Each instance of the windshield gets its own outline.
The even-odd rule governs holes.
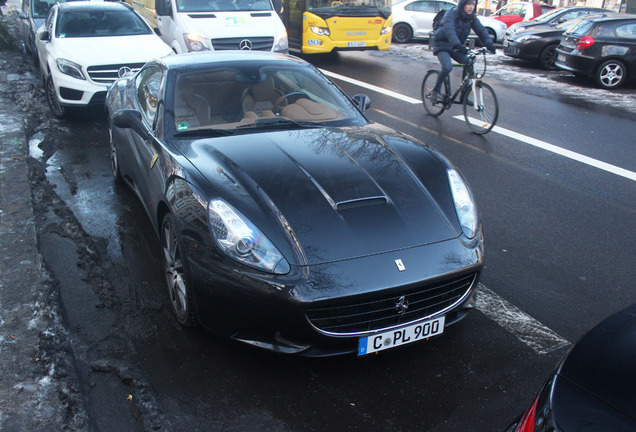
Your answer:
[[[362,17],[369,16],[376,16],[380,15],[386,18],[391,15],[391,0],[355,0],[351,1],[311,0],[306,0],[306,9],[323,18],[327,18],[333,16]]]
[[[268,0],[177,0],[177,7],[180,12],[226,12],[249,11],[271,11],[273,10],[271,2]]]
[[[219,68],[180,74],[177,78],[173,96],[175,128],[177,135],[203,135],[216,136],[237,133],[246,133],[267,129],[294,129],[311,127],[363,125],[367,122],[353,104],[333,83],[312,67],[294,64],[260,67],[254,68],[250,63],[242,63],[246,67]]]
[[[534,21],[543,22],[547,22],[557,15],[561,14],[563,11],[563,9],[553,9],[543,14],[536,18],[535,19]]]
[[[56,30],[56,37],[65,38],[94,37],[140,35],[151,34],[152,31],[139,16],[132,11],[126,8],[120,10],[91,8],[92,9],[72,10],[63,11],[58,15]]]

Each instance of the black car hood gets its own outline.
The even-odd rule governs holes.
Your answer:
[[[215,193],[235,206],[266,234],[289,260],[292,248],[297,258],[295,264],[319,264],[444,241],[459,236],[460,230],[450,194],[447,175],[448,162],[429,148],[389,129],[376,125],[365,127],[292,130],[195,140],[179,144],[182,152],[209,182]],[[286,254],[284,243],[290,248]]]
[[[575,345],[557,372],[562,377],[631,418],[636,426],[636,304],[614,315],[595,327]],[[593,407],[589,406],[589,413],[596,411]]]

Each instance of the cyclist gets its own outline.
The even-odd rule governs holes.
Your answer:
[[[452,59],[463,64],[468,61],[466,42],[472,28],[477,35],[483,46],[486,46],[489,51],[494,54],[496,50],[490,36],[479,20],[476,15],[476,0],[459,0],[457,6],[445,12],[440,26],[433,34],[433,53],[438,59],[441,65],[441,70],[432,92],[428,96],[434,104],[444,102],[439,92],[444,81],[452,71]]]

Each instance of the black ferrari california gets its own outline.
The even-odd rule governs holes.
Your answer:
[[[363,114],[370,102],[364,94],[350,98],[311,64],[294,57],[280,54],[229,51],[168,56],[148,63],[137,74],[125,76],[111,87],[107,96],[112,167],[114,179],[125,182],[139,197],[159,237],[169,297],[177,320],[186,327],[199,324],[220,335],[278,352],[317,356],[356,352],[363,355],[422,340],[443,333],[445,327],[463,318],[471,307],[483,260],[482,230],[472,195],[460,173],[440,153],[404,134],[369,121]]]

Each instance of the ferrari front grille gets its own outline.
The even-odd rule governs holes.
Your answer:
[[[326,303],[319,308],[313,308],[306,311],[306,316],[311,325],[324,334],[340,336],[355,335],[384,330],[407,324],[430,317],[448,310],[465,299],[476,281],[477,273],[472,273],[467,275],[430,284],[422,285],[399,291],[392,291],[391,295],[382,295],[376,298],[357,301],[358,297],[342,300],[337,303]]]

